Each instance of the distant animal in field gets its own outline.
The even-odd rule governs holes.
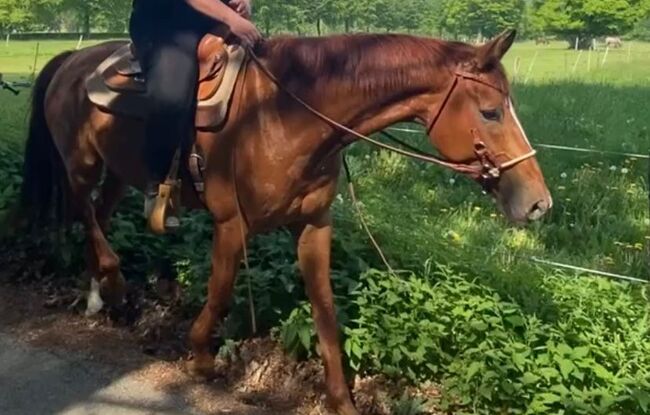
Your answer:
[[[547,37],[541,36],[543,37],[537,37],[535,40],[535,45],[540,45],[540,44],[544,45],[548,45],[550,42]]]
[[[618,37],[606,37],[605,42],[605,43],[607,47],[618,48],[622,47],[622,40]]]

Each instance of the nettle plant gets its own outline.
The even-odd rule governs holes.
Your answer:
[[[546,277],[542,285],[550,294],[556,310],[546,321],[522,311],[522,307],[501,297],[494,291],[453,272],[450,268],[430,265],[421,274],[405,273],[398,275],[372,270],[365,272],[346,309],[356,313],[343,328],[346,338],[344,348],[350,367],[361,373],[383,373],[397,378],[405,377],[416,383],[431,379],[440,381],[443,387],[442,408],[456,413],[569,414],[642,414],[650,411],[650,324],[646,290],[600,279],[579,278],[573,279],[559,275]],[[305,354],[314,347],[314,337],[310,329],[308,307],[298,308],[284,323],[281,338],[293,352]]]

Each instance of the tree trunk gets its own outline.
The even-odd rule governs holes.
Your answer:
[[[320,36],[321,36],[321,21],[320,17],[317,17],[316,19],[316,23],[317,35]]]
[[[90,10],[90,6],[86,4],[83,8],[83,12],[82,18],[83,22],[82,32],[84,36],[85,37],[89,37],[88,36],[90,32],[91,21]]]
[[[577,40],[577,49],[582,50],[586,50],[590,49],[593,43],[593,37],[588,35],[572,35],[564,37],[569,45],[569,49],[576,49],[576,38]]]

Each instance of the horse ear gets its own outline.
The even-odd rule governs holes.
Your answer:
[[[517,30],[511,29],[510,30],[506,30],[490,41],[478,48],[477,52],[476,65],[479,70],[486,70],[498,63],[510,48],[515,40]]]

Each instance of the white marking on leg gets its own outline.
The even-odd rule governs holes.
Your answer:
[[[87,308],[85,314],[88,317],[92,316],[98,313],[102,309],[104,304],[101,298],[100,293],[100,284],[95,278],[91,278],[91,288],[88,297],[87,304]]]

